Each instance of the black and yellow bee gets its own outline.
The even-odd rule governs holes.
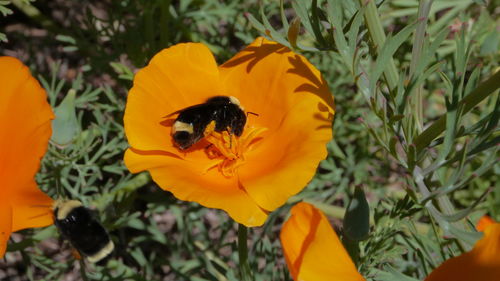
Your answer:
[[[68,240],[71,244],[87,261],[98,264],[104,264],[111,255],[114,249],[114,245],[107,232],[102,225],[98,222],[89,209],[85,208],[81,202],[76,200],[59,200],[54,205],[54,218],[55,224],[64,238]]]
[[[208,125],[213,121],[215,122],[215,132],[221,132],[226,131],[231,134],[239,137],[243,132],[247,119],[245,112],[238,99],[232,96],[215,96],[210,98],[204,103],[191,106],[170,114],[171,115],[179,113],[172,127],[172,136],[175,143],[181,150],[187,149],[196,143],[204,137],[204,133]]]

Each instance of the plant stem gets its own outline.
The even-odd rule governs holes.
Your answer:
[[[464,104],[464,109],[463,114],[468,112],[482,101],[493,93],[500,88],[500,70],[495,73],[477,87],[468,95],[460,101],[460,104]],[[436,121],[419,135],[415,139],[414,143],[416,146],[418,152],[425,148],[438,136],[445,130],[446,124],[446,114],[444,114]]]
[[[419,63],[423,47],[425,40],[425,32],[427,24],[427,20],[433,0],[422,0],[419,2],[418,15],[418,22],[414,37],[412,52],[412,57],[410,65],[410,71],[409,76],[412,80],[414,76],[416,68]],[[413,97],[413,103],[415,107],[415,113],[414,111],[417,126],[419,134],[423,128],[423,86],[419,85],[416,89],[415,95]]]
[[[247,235],[248,229],[245,225],[239,224],[238,229],[238,245],[239,263],[241,278],[242,281],[251,281],[253,280],[250,268],[248,261],[248,256]]]
[[[377,53],[379,52],[380,48],[384,45],[386,38],[380,19],[377,8],[373,0],[369,0],[367,1],[363,0],[359,0],[361,6],[366,6],[365,15],[364,15],[367,26],[372,40],[376,46]],[[388,66],[384,72],[384,76],[390,89],[394,89],[397,85],[399,78],[399,76],[393,59],[391,58]]]

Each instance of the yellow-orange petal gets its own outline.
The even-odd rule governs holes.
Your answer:
[[[23,229],[35,227],[41,227],[49,225],[53,223],[52,207],[53,201],[49,196],[39,190],[35,181],[32,178],[29,183],[17,192],[12,194],[12,198],[10,200],[13,208],[12,215],[12,231],[14,232]]]
[[[128,168],[133,174],[148,169],[153,179],[162,189],[172,192],[175,197],[181,200],[197,202],[205,207],[221,209],[225,210],[236,222],[249,226],[259,226],[263,224],[267,217],[266,212],[259,207],[246,192],[238,187],[238,182],[236,178],[227,178],[223,177],[215,170],[205,171],[203,165],[198,162],[189,161],[171,156],[167,154],[162,154],[147,152],[143,152],[133,149],[128,149],[125,154],[125,162]]]
[[[166,116],[177,111],[196,104],[203,103],[209,97],[221,94],[219,79],[219,72],[213,55],[205,45],[198,43],[183,43],[163,50],[154,56],[148,65],[139,71],[134,78],[134,84],[128,95],[124,118],[124,127],[130,146],[142,150],[154,150],[169,151],[173,153],[179,153],[172,142],[170,122],[174,120],[176,116]]]
[[[44,155],[51,132],[50,120],[53,119],[53,114],[47,100],[46,92],[31,75],[29,69],[18,60],[11,57],[0,57],[0,84],[2,88],[0,92],[0,173],[4,186],[10,186],[26,178],[28,174],[33,178],[40,165],[39,161]],[[4,193],[14,189],[4,188]]]
[[[0,205],[8,209],[8,215],[3,214],[0,218],[0,224],[4,230],[8,224],[8,230],[2,236],[3,243],[0,248],[5,249],[5,244],[11,231],[16,231],[24,228],[45,226],[51,224],[52,220],[49,213],[52,200],[37,187],[34,177],[40,165],[40,160],[46,152],[48,141],[51,135],[51,121],[54,117],[45,92],[36,79],[31,76],[30,70],[18,60],[11,57],[0,57],[0,111],[0,177],[2,181],[2,188],[0,188]]]
[[[447,260],[433,271],[425,280],[428,281],[440,281],[444,280],[463,281],[497,281],[500,277],[500,223],[494,223],[485,228],[483,238],[477,242],[472,250],[459,256]]]
[[[479,220],[476,225],[476,229],[481,232],[485,230],[488,226],[495,223],[495,221],[490,217],[486,215],[483,215]]]
[[[358,281],[365,280],[359,273],[345,249],[323,213],[310,204],[301,202],[295,205],[291,210],[291,216],[284,224],[281,231],[280,238],[284,253],[286,262],[293,278],[296,281]]]
[[[248,127],[260,127],[269,129],[263,135],[263,139],[257,148],[245,155],[246,161],[238,171],[241,183],[250,196],[263,208],[271,211],[282,205],[291,196],[303,189],[314,175],[318,164],[327,155],[326,144],[332,137],[332,123],[334,111],[333,97],[326,82],[316,68],[308,62],[306,58],[275,42],[269,41],[261,37],[220,67],[220,75],[227,92],[237,97],[248,112],[255,112],[259,116],[249,116]]]

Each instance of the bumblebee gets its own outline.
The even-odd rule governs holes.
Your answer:
[[[114,243],[111,241],[107,232],[104,228],[96,219],[88,208],[85,208],[81,202],[76,200],[67,200],[65,201],[57,201],[54,205],[54,221],[62,236],[70,242],[71,244],[87,261],[101,265],[105,263],[111,255],[114,249]]]
[[[240,136],[243,132],[247,117],[238,99],[232,96],[215,96],[208,99],[205,103],[194,105],[170,114],[171,115],[179,113],[172,127],[172,136],[175,144],[182,150],[189,148],[203,138],[207,126],[213,121],[215,122],[215,132],[221,132],[226,131],[233,135]]]

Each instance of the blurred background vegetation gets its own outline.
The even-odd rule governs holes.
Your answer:
[[[444,260],[469,249],[478,236],[472,227],[477,218],[486,213],[500,221],[500,195],[498,154],[499,86],[500,5],[497,1],[465,0],[310,1],[162,0],[51,1],[1,0],[0,5],[0,54],[18,57],[30,67],[45,89],[58,118],[53,122],[54,134],[37,179],[41,188],[54,198],[64,196],[78,199],[95,209],[117,245],[116,257],[105,267],[96,267],[74,259],[68,244],[60,239],[55,227],[22,231],[13,235],[5,258],[0,261],[0,280],[238,280],[236,240],[236,225],[223,212],[176,200],[171,194],[158,188],[146,173],[131,175],[121,161],[127,144],[123,131],[123,110],[135,71],[144,66],[157,51],[180,42],[202,42],[209,46],[219,63],[223,63],[256,37],[264,35],[305,55],[323,74],[335,96],[337,111],[334,124],[334,139],[328,146],[330,153],[307,188],[271,215],[264,227],[250,229],[250,260],[256,280],[291,280],[282,256],[278,231],[292,203],[303,200],[313,203],[329,215],[363,274],[370,280],[420,280]],[[368,201],[371,213],[359,212],[342,220],[346,207],[353,198]],[[369,237],[351,237],[341,229],[370,220]]]

